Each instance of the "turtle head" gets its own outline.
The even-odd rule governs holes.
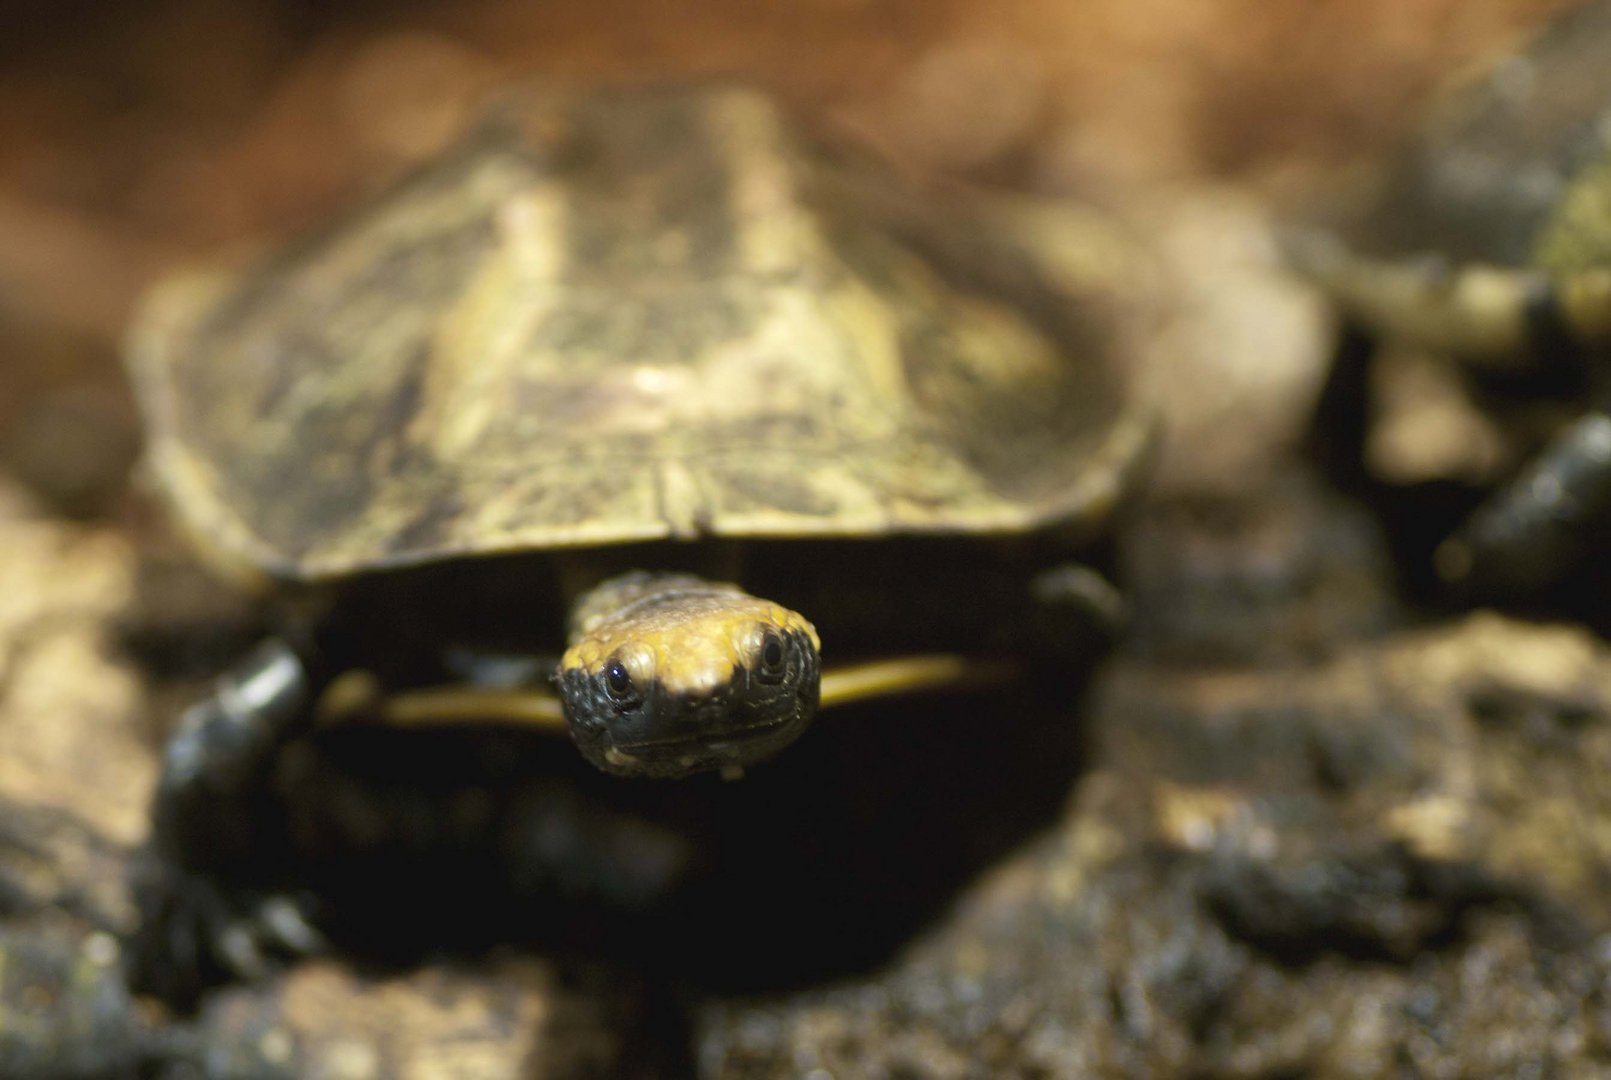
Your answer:
[[[561,661],[557,679],[571,735],[587,760],[615,775],[673,778],[708,770],[741,768],[775,754],[802,734],[817,709],[820,680],[820,644],[813,626],[797,613],[727,585],[688,576],[634,573],[605,582],[582,599],[572,620],[572,642]]]

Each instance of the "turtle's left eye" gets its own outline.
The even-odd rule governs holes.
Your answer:
[[[611,660],[604,669],[606,692],[618,707],[625,708],[635,707],[640,701],[636,687],[629,672],[619,660]]]
[[[779,635],[769,632],[765,636],[759,654],[759,667],[757,674],[762,681],[774,683],[782,680],[787,670],[787,652],[783,641]]]

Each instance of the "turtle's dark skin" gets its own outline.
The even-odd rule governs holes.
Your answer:
[[[1611,157],[1611,4],[1595,3],[1566,14],[1521,53],[1497,63],[1486,76],[1450,97],[1376,184],[1289,237],[1292,260],[1334,300],[1346,321],[1344,361],[1367,361],[1378,342],[1389,341],[1452,357],[1486,387],[1549,388],[1575,394],[1584,410],[1438,547],[1434,561],[1437,575],[1459,594],[1484,598],[1525,598],[1561,578],[1599,545],[1611,519]]]
[[[264,951],[309,949],[318,938],[293,904],[225,887],[218,870],[250,858],[236,809],[288,739],[322,722],[563,724],[590,762],[617,776],[673,778],[710,770],[735,775],[799,738],[822,702],[946,686],[997,666],[990,657],[1057,657],[1059,630],[1112,599],[1070,563],[1132,485],[1151,437],[1148,418],[1131,404],[1110,361],[1122,353],[1122,320],[1047,288],[1021,252],[957,206],[933,216],[896,179],[800,134],[767,99],[738,89],[662,89],[595,93],[550,92],[514,99],[458,147],[349,219],[244,276],[192,275],[160,290],[135,328],[131,366],[149,431],[151,468],[186,532],[213,565],[247,586],[274,587],[286,634],[256,649],[180,722],[163,767],[135,969],[143,984],[183,1001],[208,973],[257,971]]]

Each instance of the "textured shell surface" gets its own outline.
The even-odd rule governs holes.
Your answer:
[[[1147,441],[1111,364],[1112,327],[1032,284],[1001,285],[948,242],[926,242],[932,222],[891,176],[802,134],[767,98],[736,88],[662,88],[599,92],[534,91],[507,101],[455,149],[333,227],[243,274],[189,274],[157,290],[135,326],[130,361],[150,433],[150,463],[187,528],[223,557],[277,578],[309,580],[470,555],[705,537],[817,537],[1022,530],[1103,513]]]

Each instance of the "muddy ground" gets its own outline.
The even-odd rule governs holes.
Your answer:
[[[1449,74],[1504,48],[1562,2],[1196,3],[909,2],[432,4],[197,3],[21,4],[0,19],[0,1076],[1070,1076],[1611,1076],[1611,658],[1592,574],[1567,604],[1501,613],[1443,601],[1419,574],[1427,543],[1503,465],[1504,421],[1462,412],[1484,435],[1449,450],[1412,362],[1364,450],[1369,484],[1344,462],[1320,399],[1333,340],[1325,306],[1282,272],[1270,231],[1275,215],[1402,135]],[[1056,687],[847,712],[744,782],[643,789],[594,776],[566,746],[509,735],[471,743],[348,732],[297,749],[282,770],[277,810],[310,845],[291,869],[317,896],[334,952],[209,992],[189,1015],[130,994],[120,964],[158,746],[177,709],[262,631],[261,613],[193,568],[133,470],[141,440],[117,360],[119,333],[144,286],[186,260],[266,248],[440,147],[488,92],[528,73],[572,80],[742,75],[911,167],[975,183],[1100,202],[1135,239],[1146,343],[1134,360],[1137,385],[1159,403],[1169,431],[1148,490],[1119,525],[1111,560],[1133,610],[1115,651]],[[443,822],[427,853],[389,844],[388,821]],[[1438,498],[1407,515],[1403,496],[1432,478]],[[333,821],[360,839],[323,848]]]

